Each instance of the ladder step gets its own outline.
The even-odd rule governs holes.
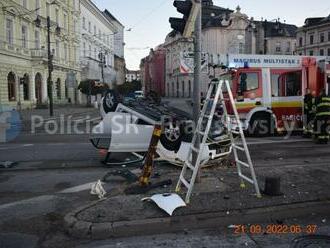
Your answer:
[[[242,161],[238,160],[236,162],[248,168],[250,168],[250,165]]]
[[[186,161],[185,163],[189,169],[194,170],[195,168],[190,162]]]
[[[232,133],[238,135],[240,135],[240,132],[239,131],[231,130]]]
[[[242,147],[234,144],[232,146],[237,149],[241,151],[245,151],[246,150]]]
[[[239,174],[239,176],[250,183],[254,185],[255,184],[253,180],[242,174]]]
[[[203,118],[210,119],[212,117],[209,115],[204,115]]]
[[[190,183],[188,183],[188,182],[185,178],[181,177],[180,178],[181,182],[182,182],[188,190],[190,187]]]
[[[197,153],[201,150],[197,148],[192,145],[191,148],[191,150]]]
[[[201,131],[199,131],[197,132],[203,136],[205,135],[205,132]]]

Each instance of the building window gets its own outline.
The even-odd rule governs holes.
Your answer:
[[[55,20],[57,24],[58,26],[59,24],[59,11],[57,8],[55,11]]]
[[[289,41],[288,40],[287,45],[286,52],[289,53],[291,52],[291,42]]]
[[[244,44],[240,42],[239,45],[239,54],[243,54],[244,52]]]
[[[64,13],[63,16],[63,25],[64,29],[67,29],[67,14]]]
[[[40,32],[37,30],[35,30],[35,49],[40,49]]]
[[[87,30],[86,29],[86,19],[84,16],[82,19],[82,23],[83,29]]]
[[[101,41],[101,35],[102,37],[101,30],[99,30],[98,33],[99,33],[99,37],[98,37]]]
[[[309,53],[310,56],[313,56],[314,54],[313,50],[310,50]]]
[[[326,42],[325,41],[325,37],[324,33],[321,33],[320,36],[320,43]]]
[[[314,44],[314,36],[312,35],[310,35],[310,43],[311,45]]]
[[[301,36],[299,39],[299,47],[302,47],[303,45],[303,38]]]
[[[36,11],[36,12],[39,16],[40,12],[40,0],[36,0],[35,4],[36,3],[35,7]]]
[[[27,0],[22,0],[22,4],[24,8],[27,8]]]
[[[29,80],[29,78],[28,74],[25,74],[23,78],[24,79],[23,84],[23,99],[26,101],[28,101],[30,98]]]
[[[188,83],[188,97],[190,98],[191,97],[192,89],[191,84],[191,80],[189,80]]]
[[[277,53],[281,52],[281,44],[282,43],[278,42],[276,44],[276,51]]]
[[[61,81],[59,77],[56,82],[56,95],[59,100],[61,99]]]
[[[65,61],[68,61],[68,53],[67,44],[64,44],[64,57]]]
[[[7,43],[11,45],[13,45],[13,21],[10,19],[6,19],[6,35]]]
[[[55,55],[59,60],[60,56],[60,43],[57,39],[56,42],[55,41],[56,44]]]
[[[320,56],[324,56],[324,49],[320,49],[320,53],[319,51]]]
[[[89,57],[91,57],[92,49],[90,44],[89,47]]]
[[[328,32],[328,40],[330,43],[330,32]]]
[[[91,33],[91,22],[88,22],[88,32]]]
[[[12,72],[11,71],[8,75],[7,79],[8,87],[8,100],[11,101],[15,101],[16,99],[16,77],[14,73]]]
[[[86,57],[86,44],[84,41],[83,46],[83,57]]]
[[[50,16],[50,5],[47,1],[46,3],[46,15],[49,16]]]
[[[28,49],[27,42],[27,26],[23,25],[22,28],[22,47],[26,49],[27,47]]]
[[[330,56],[330,48],[328,48],[327,51],[327,56]]]
[[[98,35],[97,34],[97,29],[95,24],[94,26],[94,36]]]

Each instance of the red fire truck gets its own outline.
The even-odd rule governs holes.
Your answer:
[[[218,55],[218,63],[222,65],[226,65],[230,68],[229,75],[234,96],[236,100],[236,105],[241,118],[242,125],[245,130],[258,135],[269,134],[275,131],[280,132],[291,130],[300,130],[303,126],[303,101],[307,87],[317,96],[323,88],[329,93],[330,75],[330,67],[329,60],[325,57],[288,56],[266,55]]]

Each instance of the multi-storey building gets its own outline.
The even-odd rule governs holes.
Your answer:
[[[139,70],[128,70],[127,68],[126,73],[126,82],[140,81],[141,79],[141,75]]]
[[[326,56],[330,56],[330,14],[328,17],[308,18],[305,21],[305,25],[299,28],[297,32],[297,48],[296,50],[297,54],[303,55]]]
[[[213,57],[222,54],[287,54],[293,54],[295,47],[295,36],[296,26],[278,22],[256,21],[240,11],[242,9],[238,6],[235,11],[219,7],[214,5],[212,0],[202,0],[202,51],[204,54],[205,61],[202,73],[202,82],[200,85],[202,94],[206,92],[210,78],[217,75],[221,70],[210,66],[217,59]],[[190,54],[193,52],[193,39],[185,38],[181,35],[180,30],[173,30],[166,38],[164,45],[166,52],[166,96],[171,97],[191,97],[193,89],[193,75],[192,71],[186,72],[182,72],[181,68],[181,53]],[[175,28],[175,19],[173,22]]]
[[[114,68],[114,56],[115,36],[117,32],[116,26],[106,16],[103,11],[99,10],[97,6],[90,0],[80,0],[81,15],[80,18],[81,40],[80,48],[81,52],[80,55],[82,66],[82,81],[89,80],[107,83],[110,88],[116,79],[116,74]]]
[[[148,56],[141,60],[140,66],[141,76],[141,81],[144,91],[146,95],[151,91],[155,92],[160,96],[165,96],[165,61],[166,51],[162,45],[161,45],[151,50]]]
[[[123,24],[106,9],[104,12],[104,14],[108,20],[113,23],[116,29],[116,31],[114,35],[114,68],[116,72],[116,81],[117,85],[121,85],[125,83],[125,77],[126,67],[124,55],[124,45],[125,47],[124,38],[124,28]]]
[[[53,72],[52,74],[53,96],[55,103],[78,102],[80,97],[76,89],[77,83],[80,79],[80,70],[77,53],[79,46],[79,38],[76,34],[79,17],[79,4],[78,0],[67,1],[63,0],[50,1],[32,0],[1,0],[0,6],[0,28],[0,105],[7,105],[14,108],[31,108],[48,102],[47,82],[48,74],[47,36],[46,19],[49,15],[51,22],[50,37],[51,51],[53,58]]]

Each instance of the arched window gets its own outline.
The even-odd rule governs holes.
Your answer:
[[[7,79],[8,85],[8,100],[11,101],[16,101],[16,77],[14,73],[12,72],[11,71],[8,75]]]
[[[61,80],[59,77],[56,82],[56,95],[58,99],[61,99]]]
[[[25,101],[31,100],[30,99],[30,81],[29,76],[28,74],[24,74],[23,79],[23,96]]]
[[[189,80],[188,83],[188,97],[190,98],[192,94],[190,93],[192,93],[191,80]]]

